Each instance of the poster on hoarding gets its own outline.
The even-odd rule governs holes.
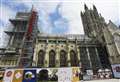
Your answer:
[[[89,75],[93,75],[93,71],[91,70],[86,70],[88,76]]]
[[[3,80],[3,82],[12,82],[14,71],[13,69],[7,69],[5,72]]]
[[[114,64],[113,66],[112,64],[112,68],[114,75],[114,77],[119,78],[120,78],[120,64]]]
[[[0,71],[0,82],[3,82],[4,72],[5,71]]]
[[[73,67],[72,70],[72,82],[78,82],[80,79],[80,68],[76,67]]]
[[[40,68],[42,69],[37,69],[37,82],[45,82],[43,81],[48,82],[53,82],[51,81],[56,82],[58,82],[58,69],[56,68]]]
[[[37,79],[36,74],[36,70],[34,69],[25,69],[23,75],[23,81],[21,82],[36,82],[36,77]]]
[[[12,82],[22,82],[23,74],[23,69],[16,69],[14,72],[13,78]]]
[[[72,68],[58,68],[58,82],[71,82],[72,78],[71,80],[72,76]]]

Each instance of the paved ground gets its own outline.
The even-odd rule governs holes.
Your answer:
[[[105,80],[97,80],[87,81],[83,81],[84,82],[120,82],[120,79],[107,79]],[[82,81],[81,81],[81,82],[82,82]]]

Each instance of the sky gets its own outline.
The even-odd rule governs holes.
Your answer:
[[[15,18],[15,16],[16,12],[21,11],[30,11],[30,10],[33,4],[35,10],[37,11],[39,16],[38,23],[38,27],[41,32],[53,34],[84,34],[83,27],[81,20],[80,13],[82,11],[84,11],[84,4],[85,4],[90,8],[92,9],[93,3],[97,8],[99,13],[104,17],[106,22],[108,23],[109,21],[110,20],[117,25],[120,25],[120,0],[0,0],[1,1],[0,4],[0,42],[4,42],[5,38],[5,33],[3,33],[4,30],[9,29],[10,29],[10,25],[11,25],[9,21],[10,18]]]

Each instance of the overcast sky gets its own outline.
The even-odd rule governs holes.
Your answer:
[[[109,20],[111,20],[117,25],[119,25],[120,23],[120,0],[6,0],[1,0],[0,11],[0,35],[1,39],[0,41],[4,41],[3,40],[2,36],[4,35],[3,32],[8,26],[9,22],[9,18],[14,18],[17,11],[30,11],[30,10],[33,4],[34,6],[39,15],[38,25],[39,29],[43,32],[54,34],[84,34],[83,28],[80,15],[80,11],[84,11],[84,3],[86,3],[89,8],[92,8],[93,3],[97,8],[99,13],[104,17],[106,22],[108,23]]]

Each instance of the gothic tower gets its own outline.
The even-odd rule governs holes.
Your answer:
[[[87,9],[89,8],[85,5],[87,4],[84,5],[85,12],[81,12],[81,16],[83,24],[85,34],[89,37],[93,38],[97,38],[101,35],[99,34],[102,34],[102,30],[106,25],[104,18],[99,14],[98,15],[97,7],[96,9],[95,5],[93,5],[93,9]]]
[[[106,29],[107,25],[108,24],[106,24],[104,19],[98,12],[96,7],[94,6],[96,5],[93,5],[93,9],[87,9],[89,8],[85,5],[87,4],[84,5],[85,12],[81,12],[81,17],[84,29],[85,35],[89,36],[88,37],[92,39],[92,42],[100,44],[101,48],[98,50],[102,50],[100,51],[104,50],[104,52],[99,55],[100,59],[102,64],[107,65],[109,65],[106,67],[110,67],[109,58],[108,60],[109,56],[108,51],[107,51],[105,39],[104,35],[104,31],[103,31],[105,27]]]

